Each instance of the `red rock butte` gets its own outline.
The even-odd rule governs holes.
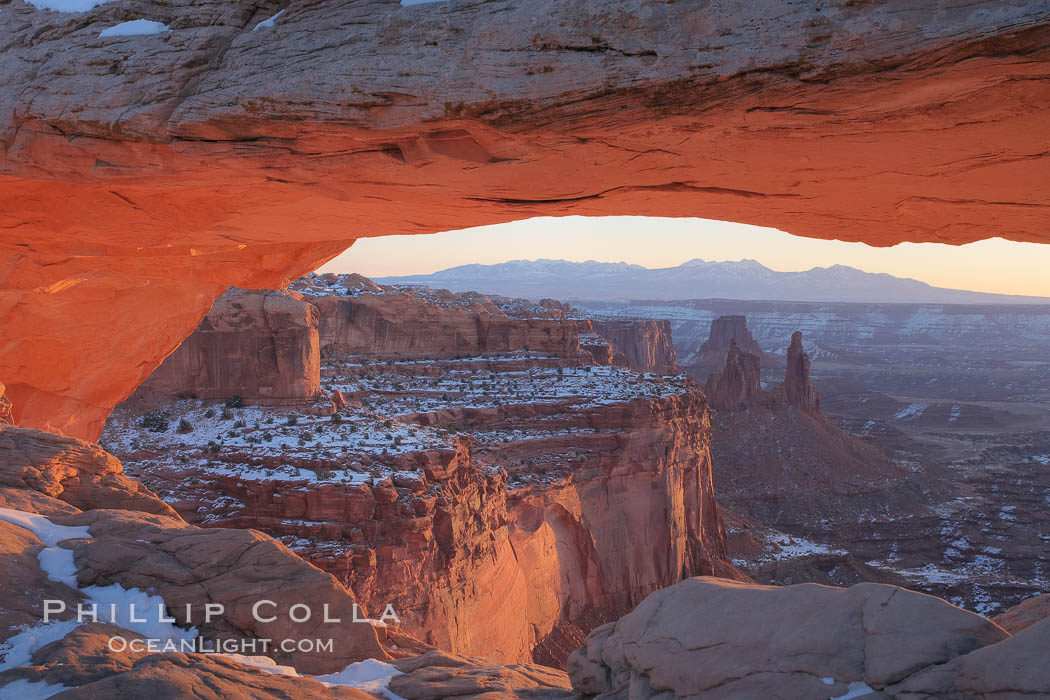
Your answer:
[[[913,2],[687,3],[564,0],[457,2],[404,7],[392,2],[292,5],[269,28],[251,29],[274,13],[250,3],[175,0],[142,6],[140,14],[172,28],[161,35],[101,38],[99,32],[126,19],[130,2],[105,3],[86,13],[56,13],[13,2],[0,15],[6,47],[0,59],[0,311],[4,316],[0,372],[17,423],[95,439],[110,408],[129,394],[196,325],[226,287],[273,288],[321,264],[364,236],[433,232],[544,215],[647,215],[704,217],[778,227],[794,234],[888,245],[903,241],[963,243],[993,236],[1046,243],[1050,186],[1050,136],[1045,109],[1050,97],[1050,2]]]

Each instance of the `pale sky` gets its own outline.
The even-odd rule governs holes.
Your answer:
[[[794,236],[775,229],[714,220],[643,217],[575,217],[547,217],[428,235],[395,236],[361,239],[347,251],[320,269],[324,272],[357,272],[368,277],[422,274],[469,263],[491,264],[516,259],[554,258],[574,261],[627,262],[653,268],[676,266],[695,257],[714,262],[752,258],[776,271],[796,271],[841,264],[867,271],[917,279],[936,286],[996,293],[1050,296],[1050,245],[1012,242],[997,238],[961,246],[904,243],[888,248]]]

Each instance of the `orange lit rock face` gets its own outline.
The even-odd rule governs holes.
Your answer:
[[[503,0],[472,5],[440,4],[404,8],[392,3],[291,7],[270,30],[249,31],[264,15],[254,5],[178,0],[148,11],[174,30],[161,36],[99,40],[98,32],[124,19],[121,7],[104,4],[85,14],[44,13],[24,3],[5,7],[0,22],[10,47],[0,59],[0,284],[0,311],[6,318],[0,368],[18,423],[95,438],[104,418],[192,329],[226,286],[275,287],[328,259],[360,236],[431,232],[542,215],[633,214],[706,217],[775,226],[796,234],[889,244],[905,240],[959,243],[995,236],[1045,242],[1050,173],[1044,105],[1050,100],[1049,8],[1044,3],[954,2],[916,8],[904,0],[842,5],[720,2],[631,4],[561,0],[526,6]]]
[[[254,402],[288,402],[312,400],[319,390],[320,375],[317,307],[292,294],[275,291],[245,290],[233,288],[220,297],[197,329],[162,364],[138,390],[143,394],[156,392],[162,395],[192,394],[198,397],[229,399],[235,396]]]

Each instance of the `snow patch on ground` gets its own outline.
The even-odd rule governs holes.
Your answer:
[[[848,691],[844,694],[839,696],[834,696],[829,700],[850,700],[868,695],[875,692],[873,689],[863,682],[858,681],[849,683]]]
[[[85,607],[96,604],[100,621],[110,622],[142,636],[163,642],[195,639],[198,635],[196,628],[182,629],[160,619],[166,607],[163,599],[136,588],[127,589],[116,583],[106,586],[78,587],[73,551],[59,547],[57,543],[71,539],[89,539],[90,535],[88,526],[73,527],[58,525],[41,515],[0,507],[0,519],[33,532],[47,546],[37,555],[41,568],[51,580],[62,583],[86,595]],[[33,653],[46,644],[59,640],[80,624],[77,620],[44,623],[42,620],[35,625],[27,627],[0,646],[0,670],[28,664]]]
[[[903,409],[893,416],[896,419],[902,420],[911,419],[918,419],[925,411],[928,407],[928,404],[922,403],[914,403]]]
[[[254,32],[262,28],[274,28],[275,21],[283,15],[286,10],[282,9],[279,12],[267,19],[259,22],[252,30]]]
[[[70,13],[80,13],[89,11],[96,6],[112,1],[110,0],[27,0],[27,2],[35,7],[39,10],[49,10]]]
[[[138,19],[121,23],[103,30],[99,35],[100,38],[153,35],[160,34],[171,31],[167,25],[159,22],[142,19]]]
[[[54,547],[62,540],[90,538],[88,526],[63,526],[54,523],[47,518],[38,514],[4,508],[0,508],[0,519],[23,528],[29,530],[48,547]]]
[[[29,664],[34,653],[44,646],[61,639],[74,629],[80,625],[76,620],[68,620],[30,626],[21,626],[19,633],[9,638],[0,645],[0,672]],[[10,686],[9,685],[0,690],[0,698]],[[10,697],[19,697],[12,694]]]
[[[392,665],[371,659],[350,664],[341,671],[331,674],[316,676],[301,676],[294,667],[276,664],[269,656],[245,656],[237,654],[221,654],[235,662],[272,674],[293,677],[311,677],[329,687],[338,686],[352,687],[374,694],[382,695],[391,700],[405,700],[390,691],[387,686],[392,678],[403,674]]]
[[[20,678],[0,688],[0,700],[43,700],[70,688],[60,684],[48,684],[42,681],[32,682]]]
[[[360,662],[352,663],[339,672],[322,676],[313,677],[328,686],[347,686],[357,688],[375,694],[381,694],[392,700],[404,700],[399,696],[393,693],[387,688],[391,678],[403,674],[390,664],[369,659]]]

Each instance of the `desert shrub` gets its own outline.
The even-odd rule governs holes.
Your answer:
[[[298,416],[292,415],[287,418],[286,426],[293,426],[297,425],[298,421]]]
[[[189,421],[182,417],[179,422],[177,429],[177,433],[184,434],[189,433],[193,431],[193,426]]]
[[[324,469],[316,469],[315,473],[318,479],[325,480],[332,478],[333,474],[330,470]]]
[[[239,395],[235,394],[224,403],[227,408],[242,408],[244,404],[243,398]]]
[[[168,414],[164,411],[157,409],[148,412],[143,415],[140,422],[141,426],[151,432],[159,433],[167,430],[169,425]]]
[[[207,418],[211,418],[215,416],[215,411],[210,408],[205,411],[203,415]]]
[[[340,414],[338,413],[334,413],[331,417],[331,422],[338,424],[342,423],[342,418]]]
[[[222,420],[229,420],[233,418],[233,413],[228,407],[224,407],[222,411],[221,416]]]

